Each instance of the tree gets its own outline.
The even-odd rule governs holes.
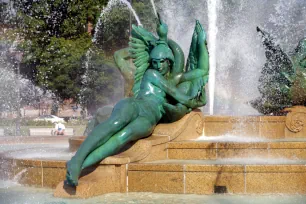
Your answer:
[[[130,12],[126,6],[120,5],[112,7],[111,12],[105,17],[109,23],[103,22],[102,27],[96,29],[92,31],[87,29],[91,24],[95,27],[98,21],[102,7],[108,3],[108,0],[85,0],[81,1],[65,0],[13,0],[15,8],[17,12],[16,17],[17,20],[15,25],[22,41],[20,47],[24,53],[21,72],[25,76],[44,89],[52,91],[56,96],[60,100],[71,98],[85,105],[88,109],[93,111],[98,107],[108,104],[121,97],[122,91],[122,79],[112,59],[113,52],[127,46],[128,42],[130,23]],[[135,0],[132,5],[144,18],[141,22],[146,22],[147,15],[153,14],[149,1]],[[92,42],[93,34],[97,35],[99,43],[103,49],[97,49]],[[99,37],[96,32],[101,29],[103,31]],[[145,27],[151,23],[144,23]],[[132,23],[136,23],[132,17]],[[84,75],[88,79],[84,81]]]
[[[91,114],[100,107],[113,103],[123,96],[123,81],[118,69],[115,64],[113,57],[114,52],[120,49],[127,47],[130,33],[130,23],[137,24],[135,19],[129,10],[127,6],[119,1],[112,1],[103,12],[103,16],[100,16],[99,23],[95,30],[95,43],[98,47],[91,47],[91,49],[88,53],[84,68],[85,68],[85,76],[82,90],[81,91],[82,104],[87,107],[89,113]],[[155,26],[155,22],[152,21],[152,16],[153,14],[150,2],[146,1],[139,1],[133,0],[133,7],[141,19],[141,21],[145,27],[151,29]]]
[[[115,51],[123,48],[127,46],[128,42],[130,22],[130,13],[126,6],[118,1],[119,3],[109,9],[105,10],[103,15],[99,18],[100,23],[96,26],[95,42],[98,48],[104,51],[105,54],[112,57]]]
[[[6,2],[0,2],[0,27],[1,29],[1,25],[5,24],[6,22],[7,24],[8,16],[9,16],[8,3]]]
[[[87,107],[88,113],[93,114],[99,108],[106,105],[111,104],[115,102],[123,96],[123,84],[124,82],[120,73],[115,64],[111,61],[106,61],[105,56],[101,50],[93,46],[87,54],[87,60],[84,67],[85,69],[85,74],[82,80],[83,82],[83,87],[80,93],[81,97],[81,104],[85,107]]]
[[[152,4],[151,5],[151,1],[143,0],[133,0],[133,6],[142,23],[143,27],[152,32],[155,32],[156,28],[157,17],[155,16]]]
[[[118,1],[113,4],[108,6],[112,7],[104,11],[103,16],[100,17],[100,23],[96,29],[96,43],[99,48],[102,49],[107,56],[113,56],[114,52],[120,49],[127,47],[129,39],[130,34],[131,24],[137,25],[137,22],[133,14],[125,4]],[[136,12],[144,28],[151,31],[155,31],[156,22],[153,10],[150,1],[144,0],[132,0],[132,6]]]
[[[62,0],[13,0],[15,8],[17,12],[17,25],[18,31],[22,39],[21,48],[24,53],[22,73],[46,90],[51,90],[58,98],[65,99],[72,98],[78,101],[78,96],[81,86],[81,76],[83,75],[82,62],[88,49],[92,45],[90,33],[87,32],[87,26],[89,22],[95,24],[100,11],[107,2],[106,0],[88,0],[84,1]]]

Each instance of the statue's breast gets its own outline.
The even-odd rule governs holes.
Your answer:
[[[140,89],[138,96],[143,97],[154,96],[157,98],[162,99],[161,103],[162,102],[164,102],[166,95],[165,91],[163,90],[159,87],[154,85],[156,83],[153,83],[159,80],[157,76],[154,75],[156,74],[158,74],[154,71],[149,72],[148,70],[144,76],[141,84]]]

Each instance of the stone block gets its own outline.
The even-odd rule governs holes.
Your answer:
[[[184,193],[184,182],[183,184],[184,179],[183,172],[165,172],[143,171],[129,171],[128,176],[128,188],[129,192],[146,192],[163,193],[180,194]]]
[[[276,194],[306,194],[306,172],[299,172],[301,173],[293,172],[282,173],[275,171],[277,172],[255,173],[246,173],[246,194],[265,194],[269,193]]]
[[[217,157],[217,150],[215,149],[168,149],[168,158],[171,159],[175,159],[194,160],[199,160],[216,159]]]
[[[43,182],[42,186],[45,187],[52,188],[56,188],[56,187],[61,181],[65,180],[66,173],[66,169],[64,168],[43,168],[42,173],[42,182]]]
[[[223,187],[226,191],[226,193],[235,193],[239,194],[244,193],[244,175],[243,173],[239,173],[217,172],[186,172],[186,180],[185,193],[188,194],[209,194],[218,193],[214,191],[218,187]]]
[[[14,169],[14,180],[21,184],[26,185],[37,187],[43,187],[42,180],[42,168],[40,167],[25,167],[19,166]]]
[[[54,193],[54,197],[77,198],[87,198],[108,193],[117,192],[124,192],[125,187],[123,186],[125,181],[122,180],[126,177],[126,171],[122,169],[118,170],[119,165],[97,165],[99,166],[89,168],[84,170],[79,180],[78,186],[74,187],[69,186],[64,182],[60,182],[57,186]]]

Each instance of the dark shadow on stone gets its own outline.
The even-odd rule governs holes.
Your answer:
[[[67,181],[65,179],[63,189],[70,195],[76,195],[76,187],[74,186],[69,185]]]
[[[81,174],[79,178],[80,179],[85,176],[93,172],[98,168],[99,164],[95,164],[95,165],[88,167],[82,170]]]
[[[227,187],[225,186],[216,186],[215,184],[214,189],[214,193],[218,194],[222,194],[229,193],[227,191]]]
[[[121,148],[117,154],[119,154],[131,148],[137,141],[133,141],[127,144],[123,147]]]

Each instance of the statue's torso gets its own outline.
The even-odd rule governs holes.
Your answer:
[[[166,93],[160,88],[156,86],[154,86],[151,79],[145,75],[142,81],[140,90],[136,98],[135,98],[138,104],[139,103],[140,110],[141,114],[146,114],[144,115],[151,116],[155,120],[159,121],[165,112],[163,105],[166,101],[167,103],[166,97]]]

